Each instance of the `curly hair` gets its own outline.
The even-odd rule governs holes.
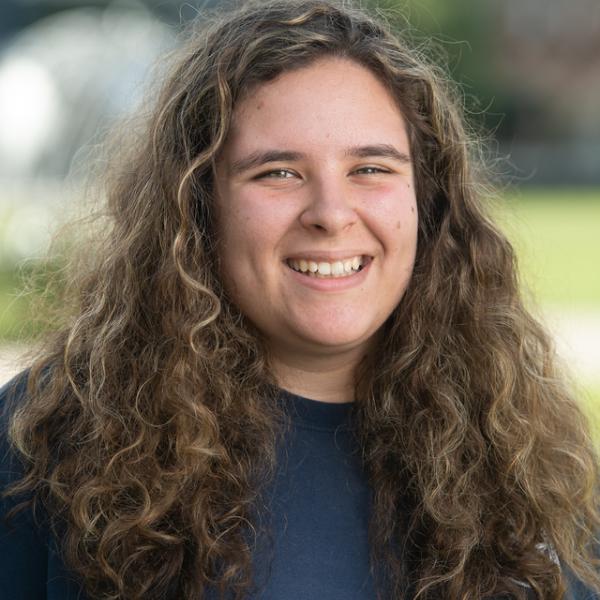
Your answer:
[[[597,508],[597,464],[586,421],[560,371],[550,337],[526,309],[520,296],[514,250],[485,212],[477,156],[464,125],[459,95],[442,72],[384,22],[335,0],[278,0],[252,3],[195,23],[189,30],[142,131],[130,131],[129,149],[118,152],[105,178],[108,224],[98,229],[67,289],[63,327],[49,337],[29,374],[27,401],[15,411],[11,424],[11,442],[26,461],[26,472],[9,493],[29,495],[48,509],[68,566],[83,579],[89,597],[107,599],[202,598],[208,585],[244,598],[252,583],[250,531],[254,536],[260,488],[274,475],[277,444],[286,427],[286,416],[275,401],[278,392],[262,337],[228,299],[220,281],[213,214],[213,173],[237,104],[258,85],[326,56],[345,57],[371,70],[393,95],[408,125],[419,207],[418,246],[412,279],[400,303],[385,324],[377,354],[359,366],[353,409],[364,468],[374,496],[369,531],[373,565],[385,565],[378,577],[378,597],[403,598],[408,582],[415,597],[466,600],[504,593],[524,599],[527,585],[542,599],[559,600],[565,591],[565,574],[555,560],[600,590],[593,545],[600,520]]]

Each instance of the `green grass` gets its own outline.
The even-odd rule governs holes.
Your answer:
[[[576,190],[549,190],[537,189],[524,192],[505,199],[499,206],[498,217],[503,229],[511,240],[517,252],[522,281],[533,296],[536,305],[557,310],[600,313],[600,189]],[[582,406],[589,417],[596,438],[600,444],[600,383],[596,381],[580,381]]]
[[[31,323],[30,316],[30,306],[31,298],[24,295],[22,291],[22,282],[20,273],[15,270],[5,269],[0,270],[0,341],[16,341],[27,338],[33,333],[35,328]]]
[[[600,311],[600,189],[585,190],[540,190],[530,191],[507,199],[500,208],[500,219],[504,229],[516,248],[519,259],[522,279],[541,304],[567,310],[587,310]]]
[[[29,260],[26,265],[12,270],[0,267],[0,345],[5,342],[27,342],[42,332],[47,322],[44,314],[39,312],[41,307],[47,305],[48,299],[52,297],[47,294],[43,304],[40,300],[41,292],[47,286],[50,273],[54,275],[55,267],[47,265],[42,269],[43,262],[34,263]]]

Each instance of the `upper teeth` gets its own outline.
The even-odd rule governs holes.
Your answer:
[[[290,267],[297,271],[318,275],[340,277],[358,270],[363,264],[363,256],[357,256],[346,259],[332,262],[307,260],[308,259],[290,259],[287,261]]]

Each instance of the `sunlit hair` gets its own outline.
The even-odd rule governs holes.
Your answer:
[[[541,599],[560,599],[566,584],[555,558],[593,585],[600,584],[591,552],[599,520],[595,502],[597,467],[586,423],[556,367],[551,339],[525,309],[520,298],[513,248],[486,215],[456,95],[442,74],[384,24],[342,3],[316,0],[243,4],[243,8],[195,24],[176,56],[145,130],[131,137],[130,150],[119,153],[106,178],[108,225],[85,250],[89,260],[72,277],[65,304],[72,317],[47,343],[28,378],[29,399],[12,420],[11,439],[27,461],[27,473],[13,492],[31,494],[49,510],[68,565],[84,579],[89,597],[109,599],[200,599],[209,583],[243,597],[252,586],[251,558],[261,487],[273,475],[278,440],[286,422],[276,400],[277,391],[260,335],[228,301],[219,279],[218,246],[213,224],[213,171],[227,136],[235,106],[259,84],[328,56],[345,57],[371,70],[393,95],[408,124],[417,187],[419,235],[414,274],[403,299],[386,324],[376,356],[368,357],[357,376],[354,410],[365,470],[374,494],[370,528],[373,567],[381,598],[402,598],[407,583],[420,598],[477,599],[504,591],[522,599],[530,585]]]

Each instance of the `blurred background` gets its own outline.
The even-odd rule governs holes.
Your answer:
[[[573,371],[586,409],[600,424],[600,2],[594,0],[382,0],[374,4],[385,14],[403,16],[419,35],[435,40],[434,58],[446,62],[454,79],[461,84],[472,126],[486,137],[496,180],[503,185],[502,198],[492,200],[499,219],[518,251],[523,282],[530,293],[531,306],[554,333],[559,351]],[[36,332],[29,313],[34,293],[23,294],[23,280],[45,253],[52,233],[81,200],[87,158],[118,119],[136,110],[155,62],[176,45],[176,35],[185,23],[219,2],[204,0],[1,0],[0,5],[0,384],[20,368],[18,357]]]

